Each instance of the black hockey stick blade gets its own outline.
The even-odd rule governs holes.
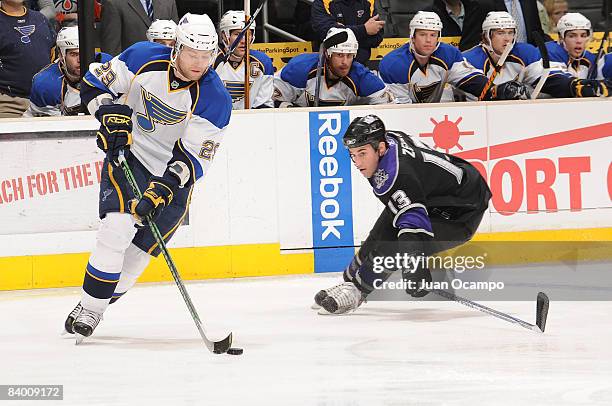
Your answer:
[[[536,316],[536,324],[542,333],[545,331],[549,307],[549,299],[547,295],[543,292],[539,292],[537,297]]]
[[[532,34],[535,44],[539,50],[542,58],[544,70],[550,68],[550,60],[547,48],[545,44],[545,41],[541,34],[537,31],[533,31]]]
[[[213,353],[218,354],[222,354],[227,353],[227,351],[231,348],[232,342],[232,333],[230,333],[225,339],[218,341],[214,342],[213,351]]]
[[[343,31],[342,31],[330,37],[323,42],[323,46],[326,50],[332,47],[347,41],[348,40],[348,36],[347,32]]]

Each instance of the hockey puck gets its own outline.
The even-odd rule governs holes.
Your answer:
[[[237,348],[232,348],[228,349],[227,354],[234,355],[239,355],[243,354],[243,349],[241,348],[239,348],[235,347]]]

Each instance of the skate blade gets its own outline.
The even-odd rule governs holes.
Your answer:
[[[311,309],[316,310],[322,309],[321,308],[321,306],[317,305],[319,304],[314,303],[311,305]]]
[[[77,345],[81,344],[86,337],[78,333],[75,333],[75,345]]]
[[[69,332],[65,329],[63,329],[61,333],[61,336],[71,335],[75,333],[71,333]]]

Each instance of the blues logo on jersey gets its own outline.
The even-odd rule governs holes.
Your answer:
[[[142,86],[141,91],[142,103],[144,107],[144,113],[137,113],[137,121],[140,128],[146,132],[151,132],[155,130],[155,122],[164,125],[173,125],[182,122],[187,116],[188,112],[175,109],[170,106],[151,93],[146,91]]]

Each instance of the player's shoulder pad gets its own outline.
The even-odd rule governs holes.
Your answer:
[[[519,42],[514,45],[511,53],[518,58],[524,62],[525,66],[529,66],[531,64],[540,60],[541,56],[538,48],[528,43]]]
[[[483,69],[485,62],[488,58],[486,53],[481,45],[479,44],[467,50],[462,53],[463,57],[475,67],[478,69]]]
[[[261,51],[255,50],[250,50],[250,57],[256,60],[262,64],[264,68],[264,75],[274,75],[274,69],[273,65],[272,60],[268,55]]]
[[[407,43],[402,46],[392,51],[383,57],[379,65],[379,71],[381,77],[385,83],[399,83],[403,84],[407,83],[409,67],[413,60],[413,56],[410,51],[409,43]]]
[[[124,62],[130,71],[135,74],[144,66],[149,62],[160,61],[169,61],[170,59],[171,48],[158,43],[146,41],[142,41],[132,45],[121,53],[118,57],[120,61]]]
[[[585,49],[584,56],[591,64],[595,63],[596,57],[596,55],[591,52]]]
[[[554,41],[549,41],[545,43],[549,56],[550,61],[560,62],[567,63],[568,59],[568,55],[566,50],[558,43]]]
[[[384,156],[379,161],[378,167],[373,176],[369,179],[375,194],[381,196],[389,192],[394,185],[399,173],[398,141],[395,137],[387,136],[388,149]]]
[[[224,128],[229,124],[232,108],[232,99],[215,70],[210,68],[205,75],[200,79],[198,99],[195,103],[193,114],[205,119],[220,129]]]
[[[450,69],[454,63],[458,62],[462,62],[464,58],[459,49],[445,43],[440,43],[438,48],[434,52],[431,57],[436,57],[442,60],[448,67]]]
[[[353,61],[351,68],[348,75],[350,79],[354,82],[357,88],[359,96],[368,96],[385,88],[384,82],[369,69],[365,66],[357,61]]]
[[[286,82],[297,88],[305,89],[308,79],[309,73],[314,69],[316,69],[317,65],[318,53],[307,53],[294,56],[282,70],[280,74],[281,79]]]
[[[62,94],[62,88],[63,74],[59,67],[59,63],[57,62],[48,65],[40,71],[33,77],[30,101],[37,106],[41,107],[50,106],[55,106],[61,102]]]

